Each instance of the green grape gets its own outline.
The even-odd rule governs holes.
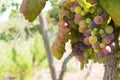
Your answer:
[[[91,31],[91,35],[96,35],[96,32],[95,31]]]
[[[91,13],[95,13],[96,9],[96,7],[92,7],[90,11]]]
[[[92,44],[94,44],[98,41],[96,36],[93,35],[89,37],[89,42]]]
[[[84,8],[84,11],[88,13],[89,11],[90,13],[90,9],[88,8]]]
[[[78,7],[76,7],[74,11],[76,12],[74,13],[80,14],[82,10],[80,6]]]
[[[88,25],[85,20],[81,20],[79,23],[79,27],[82,28],[87,28],[88,26]]]
[[[84,16],[86,15],[86,12],[85,11],[81,11],[81,15]]]
[[[94,49],[94,52],[97,53],[101,50],[98,49]]]
[[[92,22],[91,18],[86,18],[86,23],[90,24]]]
[[[111,34],[113,31],[113,27],[111,26],[105,26],[105,31],[107,34]]]
[[[99,32],[99,34],[104,34],[104,30],[102,29],[100,29]]]
[[[71,2],[75,2],[77,0],[71,0]]]
[[[83,28],[79,27],[79,31],[80,33],[84,33],[85,29],[86,28]]]
[[[100,48],[104,48],[105,47],[105,43],[100,43]]]
[[[98,28],[94,28],[93,31],[96,32],[98,31]]]
[[[104,34],[99,35],[102,37],[100,38],[102,38],[106,36],[105,32]]]

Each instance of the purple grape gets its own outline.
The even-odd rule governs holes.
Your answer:
[[[112,42],[109,46],[113,49],[115,49],[116,45],[115,42]]]
[[[72,45],[72,49],[78,49],[79,47],[78,43],[73,43]]]
[[[84,51],[88,48],[87,45],[86,45],[82,43],[80,44],[79,45],[79,49],[83,51]]]
[[[83,34],[85,34],[83,35],[87,37],[91,35],[90,31],[87,29],[86,29]]]
[[[82,42],[84,41],[85,36],[81,35],[78,35],[78,40]]]
[[[112,41],[106,36],[105,36],[102,40],[103,43],[108,44]]]
[[[102,50],[105,55],[107,55],[111,53],[112,51],[110,46],[105,46],[107,47],[103,48],[103,50]]]
[[[78,3],[73,2],[69,5],[71,5],[74,10],[78,5]]]
[[[103,51],[100,51],[98,54],[99,59],[100,58],[104,58],[105,55],[104,55]]]
[[[79,49],[76,50],[76,55],[79,56],[83,54],[83,51]]]
[[[95,22],[91,22],[89,25],[90,28],[93,28],[97,27],[97,23],[96,25]]]
[[[114,40],[115,37],[114,34],[110,34],[107,36],[111,41]]]
[[[105,12],[100,16],[102,16],[104,21],[107,21],[109,19],[109,15]]]
[[[114,40],[114,35],[112,34],[110,34],[106,36],[102,39],[102,43],[103,42],[106,44],[112,43],[110,42]]]

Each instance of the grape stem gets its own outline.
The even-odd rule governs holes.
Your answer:
[[[106,60],[107,58],[105,65],[105,71],[104,75],[103,80],[120,80],[120,75],[119,77],[120,71],[119,67],[120,59],[119,59],[114,56],[114,52],[115,54],[119,49],[120,51],[119,41],[118,41],[120,30],[120,28],[116,27],[114,27],[114,33],[115,39],[114,40],[116,44],[116,47],[112,54],[111,54],[108,56],[107,56]]]

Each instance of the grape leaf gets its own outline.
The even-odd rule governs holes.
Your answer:
[[[100,4],[103,8],[111,17],[115,23],[119,26],[120,26],[120,9],[119,11],[120,7],[120,0],[99,0],[100,2]]]
[[[23,1],[20,7],[20,12],[24,14],[23,15],[26,17],[24,18],[31,22],[35,20],[35,18],[39,15],[41,11],[44,7],[46,3],[47,0],[23,0]]]

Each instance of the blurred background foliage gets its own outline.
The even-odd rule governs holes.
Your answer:
[[[32,74],[38,69],[42,68],[46,68],[48,67],[48,63],[45,49],[44,47],[42,35],[39,33],[41,32],[39,29],[39,20],[37,19],[32,23],[30,23],[24,19],[24,18],[20,13],[19,11],[20,3],[19,3],[15,0],[0,0],[0,17],[2,17],[7,11],[9,12],[8,14],[9,16],[7,21],[0,21],[0,80],[4,80],[4,78],[13,77],[17,78],[15,79],[18,80],[31,80]],[[47,12],[47,20],[49,24],[48,25],[48,34],[50,38],[50,44],[53,41],[57,32],[58,16],[58,8],[57,10],[56,5],[58,1],[55,2],[54,1],[56,0],[51,0],[50,2],[55,5],[55,6],[52,6],[52,9]],[[61,0],[59,1],[60,2]]]

